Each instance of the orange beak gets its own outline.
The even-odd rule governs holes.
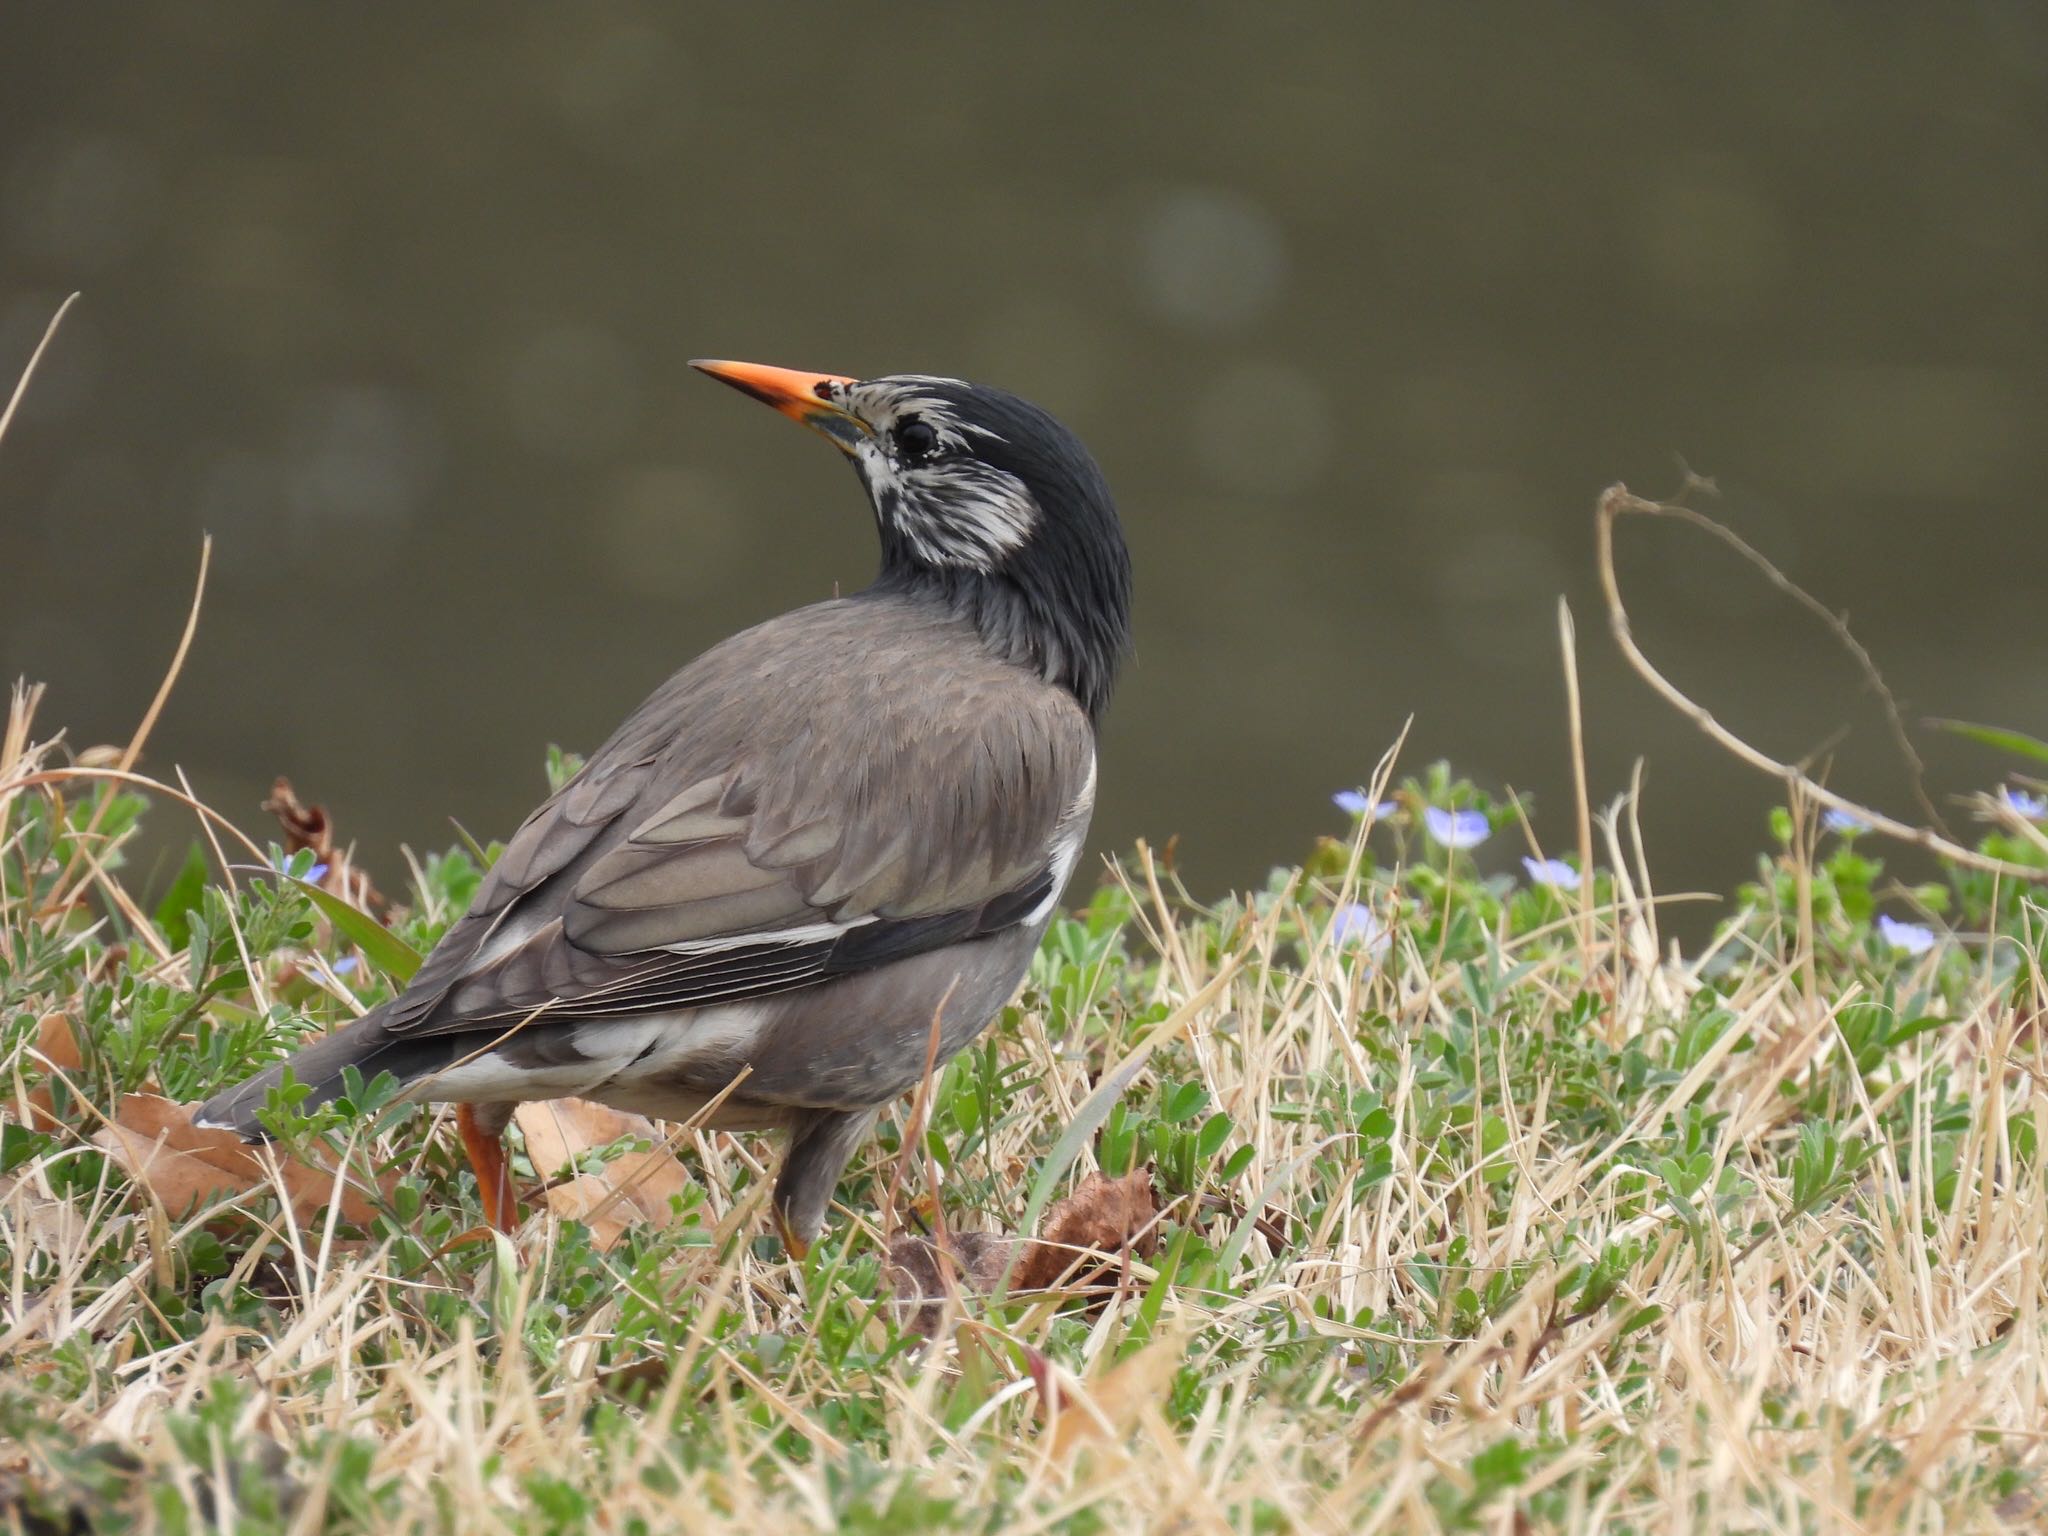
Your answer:
[[[850,377],[810,373],[745,362],[694,359],[689,365],[769,405],[785,415],[817,430],[848,452],[871,435],[872,430],[833,398],[858,381]]]

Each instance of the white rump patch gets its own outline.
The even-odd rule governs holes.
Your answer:
[[[527,1029],[570,1030],[573,1047],[586,1058],[536,1070],[515,1067],[495,1048],[419,1082],[416,1097],[438,1100],[503,1103],[568,1095],[605,1100],[607,1087],[671,1073],[701,1057],[747,1055],[767,1018],[767,1010],[756,1002],[648,1015],[621,1020],[549,1021],[544,1012]]]
[[[1096,786],[1096,760],[1092,752],[1085,781],[1073,800],[1061,815],[1055,827],[1053,846],[1053,880],[1048,894],[1025,920],[1027,926],[1045,920],[1057,905],[1074,871],[1090,822]]]

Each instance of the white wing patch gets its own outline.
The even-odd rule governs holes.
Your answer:
[[[868,914],[843,922],[829,921],[764,932],[746,932],[685,941],[658,947],[664,952],[686,956],[705,956],[737,949],[761,946],[786,946],[834,940],[847,932],[878,920],[877,914]]]
[[[501,911],[489,930],[484,941],[466,963],[464,969],[464,975],[479,972],[501,961],[522,947],[556,919],[551,916],[541,916],[525,911],[516,902]]]

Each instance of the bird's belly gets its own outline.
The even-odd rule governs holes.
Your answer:
[[[694,1094],[699,1106],[732,1079],[735,1067],[756,1050],[769,1017],[761,1002],[740,1004],[520,1030],[419,1083],[417,1097],[478,1103],[513,1102],[568,1096],[591,1098],[621,1108],[641,1108],[625,1097],[668,1089],[678,1104]],[[662,1118],[684,1118],[670,1109],[662,1109]]]
[[[937,1062],[943,1063],[975,1037],[1011,996],[1026,970],[1045,925],[1043,921],[830,982],[746,1003],[612,1020],[591,1020],[519,1034],[434,1076],[421,1097],[487,1103],[576,1096],[670,1120],[687,1119],[724,1095],[705,1123],[728,1130],[782,1126],[800,1109],[864,1107],[884,1103],[915,1086],[931,1053],[934,1018],[938,1020]]]
[[[823,1108],[858,1108],[884,1103],[913,1088],[933,1053],[933,1029],[937,1020],[936,1063],[943,1063],[974,1039],[1011,997],[1026,972],[1046,924],[1043,920],[772,1000],[742,1093],[771,1101]]]

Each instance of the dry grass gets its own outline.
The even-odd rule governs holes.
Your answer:
[[[296,1218],[270,1187],[186,1211],[165,1208],[92,1143],[123,1093],[154,1085],[188,1099],[387,984],[297,898],[247,888],[180,914],[124,882],[132,784],[82,776],[35,733],[18,696],[0,755],[0,984],[7,1136],[0,1200],[0,1469],[15,1528],[603,1530],[1970,1530],[2037,1521],[2048,1396],[2041,1278],[2048,1241],[2034,908],[1991,895],[2001,935],[1900,957],[1871,936],[1855,850],[1780,849],[1708,952],[1685,960],[1663,948],[1626,802],[1598,820],[1589,920],[1556,891],[1517,889],[1419,841],[1387,858],[1423,804],[1471,797],[1443,780],[1408,781],[1392,831],[1361,827],[1251,899],[1202,910],[1143,855],[1053,936],[1017,1008],[933,1085],[923,1157],[899,1110],[846,1186],[834,1235],[800,1266],[760,1236],[765,1145],[692,1133],[681,1145],[698,1194],[600,1252],[582,1227],[540,1214],[507,1245],[474,1239],[475,1194],[439,1115],[399,1107],[308,1129],[393,1186],[368,1231]],[[1033,1184],[1062,1188],[1128,1145],[1155,1159],[1166,1210],[1155,1257],[1118,1256],[1124,1284],[1108,1303],[966,1298],[931,1346],[896,1325],[883,1255],[891,1195],[925,1196],[952,1229],[1025,1226]],[[423,869],[410,936],[425,941],[463,892],[459,855]],[[1387,922],[1386,947],[1332,936],[1331,911],[1356,898]],[[1196,1145],[1213,1115],[1229,1117],[1218,1146]],[[1127,1085],[1098,1085],[1149,1045]],[[79,1050],[52,1052],[56,1014]]]

